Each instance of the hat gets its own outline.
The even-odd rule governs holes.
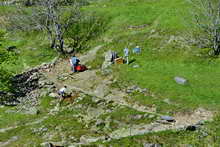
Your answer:
[[[139,46],[136,46],[136,48],[139,48]]]

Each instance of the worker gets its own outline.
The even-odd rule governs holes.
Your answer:
[[[58,94],[63,98],[64,98],[67,90],[67,86],[62,87],[60,90],[59,88]]]
[[[140,47],[138,46],[137,46],[133,49],[133,53],[135,53],[139,54],[141,51]]]
[[[76,67],[79,63],[80,61],[74,54],[73,57],[70,59],[71,69],[73,72],[76,72]]]
[[[124,50],[124,55],[126,62],[126,64],[129,64],[129,57],[128,59],[129,53],[129,49],[126,47]]]
[[[115,59],[119,58],[118,57],[117,52],[115,51],[112,52],[112,57],[111,62],[114,63],[115,63]]]

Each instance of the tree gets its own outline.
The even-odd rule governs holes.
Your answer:
[[[57,0],[49,0],[45,1],[42,1],[41,4],[42,7],[38,8],[38,12],[34,14],[39,15],[35,17],[39,17],[40,16],[45,19],[43,23],[41,23],[43,29],[47,31],[48,34],[51,41],[51,48],[57,48],[62,53],[64,53],[63,46],[64,48],[64,34],[70,25],[76,22],[77,22],[78,19],[80,19],[80,14],[79,5],[76,3],[71,4],[70,6],[66,6],[62,5],[61,1]],[[68,1],[67,3],[64,4],[68,4]]]
[[[198,44],[202,44],[202,46],[206,48],[210,48],[212,52],[212,54],[218,56],[220,53],[220,1],[212,0],[195,0],[191,1],[194,7],[193,15],[194,17],[194,22],[199,33],[199,36],[197,33],[195,37]]]
[[[80,7],[79,3],[75,0],[70,1],[66,0],[37,0],[39,1],[35,1],[35,5],[31,7],[26,8],[20,7],[15,15],[11,15],[10,19],[12,24],[11,28],[15,29],[16,28],[18,29],[27,31],[28,30],[39,30],[46,31],[48,35],[48,37],[50,41],[50,47],[56,49],[60,52],[64,54],[64,33],[67,31],[68,27],[75,23],[79,20],[81,15],[80,11]]]

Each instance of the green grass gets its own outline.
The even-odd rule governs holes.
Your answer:
[[[1,15],[3,19],[0,18],[1,29],[2,30],[7,30],[7,31],[4,37],[0,42],[0,50],[5,50],[9,47],[12,46],[16,46],[17,57],[16,61],[8,61],[5,63],[1,63],[5,70],[11,71],[12,72],[16,74],[21,72],[29,68],[34,67],[42,63],[51,61],[57,54],[54,50],[49,48],[49,42],[47,36],[47,34],[41,32],[33,31],[22,31],[14,29],[15,30],[7,29],[10,24],[6,18],[16,14],[17,12],[17,7],[15,6],[0,6],[0,15]],[[2,19],[3,22],[1,22]]]
[[[103,42],[105,37],[112,39],[112,42],[106,43],[102,50],[99,52],[95,61],[90,64],[95,68],[101,67],[103,59],[103,53],[108,50],[113,50],[118,51],[119,55],[123,56],[123,48],[128,47],[131,49],[138,45],[143,49],[141,55],[131,55],[131,59],[136,59],[131,65],[114,66],[114,73],[127,84],[137,84],[143,88],[147,88],[158,97],[158,107],[163,107],[160,100],[167,98],[178,104],[179,108],[184,107],[184,109],[193,109],[199,107],[203,107],[211,109],[218,109],[220,105],[220,101],[218,97],[220,94],[220,90],[218,85],[220,85],[219,70],[220,63],[218,58],[213,60],[203,57],[197,57],[201,50],[192,46],[183,41],[179,40],[168,43],[172,35],[177,37],[175,38],[184,38],[190,28],[187,24],[191,24],[192,17],[190,14],[191,5],[185,1],[177,0],[173,0],[169,1],[165,0],[153,1],[146,1],[142,0],[138,1],[132,0],[128,0],[124,1],[120,0],[112,0],[98,3],[97,5],[91,6],[86,10],[91,11],[95,9],[98,13],[104,13],[111,19],[108,25],[109,29],[103,36]],[[176,84],[174,80],[174,76],[180,76],[186,78],[189,82],[189,84],[184,86]],[[137,26],[147,24],[146,28],[128,29],[129,26]],[[143,101],[150,101],[146,97],[135,99],[143,103]],[[134,69],[131,67],[136,64],[140,65],[140,68]]]
[[[6,69],[13,72],[18,73],[22,72],[25,69],[29,68],[34,67],[44,62],[48,62],[50,61],[57,55],[53,49],[48,48],[47,38],[46,38],[44,34],[36,33],[37,32],[27,33],[18,32],[16,33],[8,33],[5,40],[2,43],[1,49],[5,50],[6,49],[11,46],[16,46],[17,50],[14,52],[18,52],[17,62],[16,60],[15,63],[10,63],[10,61],[8,61],[4,67]],[[12,66],[7,66],[9,64]]]
[[[134,57],[138,61],[132,65],[136,64],[140,65],[140,68],[134,69],[131,64],[130,66],[124,66],[116,69],[120,71],[121,76],[127,81],[137,84],[141,86],[149,89],[159,97],[165,98],[169,98],[177,103],[182,105],[187,104],[188,107],[197,107],[201,106],[208,107],[212,106],[216,108],[219,106],[220,102],[218,98],[220,94],[218,86],[220,78],[218,77],[219,73],[218,68],[219,62],[215,61],[210,63],[207,61],[203,61],[199,59],[195,59],[191,60],[192,59],[179,60],[180,58],[175,60],[174,58],[166,59],[159,58],[155,56],[155,58],[147,57],[149,58],[144,57],[144,52],[141,57]],[[174,76],[180,76],[185,78],[189,81],[189,85],[178,85],[174,80]]]
[[[3,142],[8,140],[13,136],[18,136],[19,141],[14,142],[11,144],[9,145],[14,146],[21,146],[28,143],[40,144],[42,141],[42,139],[40,135],[37,135],[33,133],[32,132],[33,125],[29,126],[24,126],[24,124],[26,124],[30,122],[33,122],[37,120],[44,115],[40,114],[41,115],[29,115],[13,112],[6,112],[7,109],[7,111],[12,110],[14,110],[14,108],[8,107],[3,107],[5,108],[0,108],[0,122],[1,120],[0,127],[1,129],[9,127],[13,127],[17,126],[17,128],[7,131],[7,133],[0,133],[1,139],[0,137],[0,142]]]
[[[30,120],[39,117],[37,116],[31,117],[28,115],[16,113],[8,112],[7,114],[6,110],[10,111],[11,109],[13,112],[14,108],[7,107],[5,108],[0,108],[1,121],[0,128],[7,127],[16,126],[14,125],[21,124]]]
[[[191,46],[182,40],[191,28],[184,24],[191,23],[192,18],[190,14],[191,6],[187,1],[177,0],[101,0],[83,8],[85,11],[98,13],[106,16],[109,20],[106,31],[99,37],[89,41],[88,44],[93,47],[103,44],[104,46],[98,53],[95,61],[89,64],[94,68],[99,68],[104,60],[103,53],[109,50],[116,50],[122,57],[124,47],[131,49],[138,45],[142,48],[142,53],[138,55],[131,54],[130,59],[136,60],[129,65],[113,65],[113,73],[120,82],[120,86],[125,88],[131,85],[139,85],[140,87],[149,89],[150,93],[146,95],[135,93],[130,95],[132,99],[126,99],[130,102],[137,102],[149,107],[155,107],[158,113],[171,115],[176,112],[183,111],[190,111],[199,107],[203,107],[212,110],[218,111],[220,107],[220,102],[219,98],[220,94],[220,66],[220,62],[219,58],[213,59],[201,56],[196,56],[202,51],[195,46]],[[115,140],[105,144],[107,146],[112,145],[113,147],[122,146],[141,146],[145,143],[158,143],[167,146],[184,146],[188,145],[197,146],[219,146],[220,129],[218,125],[220,121],[218,116],[214,121],[209,123],[205,124],[205,130],[209,135],[205,137],[201,137],[202,131],[189,132],[185,131],[168,131],[143,135]],[[26,68],[35,66],[43,62],[51,60],[57,54],[52,50],[47,49],[48,44],[46,39],[43,34],[35,33],[20,33],[8,34],[7,39],[3,44],[3,48],[10,46],[15,45],[21,53],[19,57],[19,64],[6,67],[10,70],[19,72]],[[77,122],[77,118],[71,117],[76,114],[81,110],[65,110],[55,116],[51,116],[43,123],[51,132],[55,127],[60,125],[64,132],[70,135],[74,135],[78,138],[83,134],[94,135],[92,131],[88,130],[83,124]],[[0,125],[4,127],[13,125],[19,122],[22,123],[28,120],[34,120],[35,117],[17,114],[9,114],[4,113],[6,108],[0,108],[1,118],[5,118]],[[28,133],[30,128],[20,128],[16,130],[17,134],[21,134],[22,139],[12,145],[18,146],[30,140],[37,143],[42,141],[40,136]],[[100,117],[105,118],[109,116],[115,120],[129,122],[130,114],[143,114],[129,109],[120,109],[115,112]],[[50,108],[50,98],[46,98],[41,101],[42,116],[47,113],[47,108]],[[180,76],[186,78],[190,83],[186,85],[178,85],[174,80],[174,76]],[[90,97],[87,97],[78,103],[87,106],[97,107]],[[134,121],[134,123],[148,123],[152,120],[141,120],[139,121]],[[14,132],[10,132],[3,137],[6,141]],[[129,29],[130,26],[140,26],[147,25],[144,27]],[[171,36],[174,36],[178,39],[169,43]],[[163,101],[168,98],[172,104],[168,104]],[[59,133],[54,139],[54,141],[60,140]],[[136,64],[140,66],[139,68],[131,67]],[[7,12],[14,11],[11,7]],[[116,127],[113,123],[111,127]],[[6,8],[0,8],[2,11]]]

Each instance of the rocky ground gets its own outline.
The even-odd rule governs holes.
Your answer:
[[[25,86],[29,84],[29,89],[23,90],[25,94],[19,97],[20,104],[15,109],[5,112],[8,113],[23,113],[29,115],[38,115],[36,120],[20,124],[16,124],[11,126],[0,128],[0,134],[11,132],[24,127],[29,128],[30,132],[40,135],[42,140],[41,145],[46,147],[49,146],[73,146],[88,145],[98,141],[101,142],[108,142],[115,139],[119,139],[125,137],[168,130],[193,130],[203,126],[204,121],[210,121],[213,117],[212,113],[204,109],[200,108],[194,111],[185,114],[177,113],[172,116],[168,116],[158,113],[154,107],[147,107],[139,103],[133,103],[126,100],[133,98],[131,93],[135,92],[142,93],[146,95],[151,93],[147,89],[143,89],[137,86],[133,86],[131,85],[126,88],[114,87],[112,85],[117,82],[117,79],[109,73],[103,72],[104,69],[90,69],[84,72],[78,73],[71,73],[68,59],[57,59],[51,64],[45,64],[33,70],[25,73],[29,75],[25,80],[27,81]],[[80,56],[80,60],[85,64],[95,59],[96,52],[102,48],[101,44],[84,55]],[[21,136],[12,134],[6,139],[0,140],[0,146],[11,146],[15,142],[19,140]],[[69,96],[61,102],[56,91],[63,86],[67,84]],[[50,107],[42,109],[39,106],[43,100],[38,97],[43,97],[48,95],[52,98],[49,103]],[[42,110],[44,115],[40,115]],[[25,76],[19,79],[23,79]]]

